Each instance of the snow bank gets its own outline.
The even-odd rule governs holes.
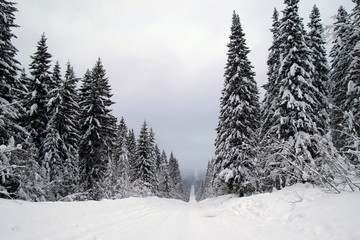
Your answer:
[[[346,192],[339,194],[326,193],[309,185],[298,185],[275,192],[240,198],[230,195],[205,200],[197,203],[193,202],[187,203],[177,200],[162,199],[154,197],[148,198],[132,198],[120,200],[113,200],[78,202],[45,202],[36,203],[0,199],[0,239],[102,239],[106,240],[117,239],[125,240],[138,239],[173,239],[209,240],[216,239],[275,239],[279,240],[284,239],[330,240],[334,239],[349,240],[360,239],[360,193],[354,193]]]
[[[304,185],[300,184],[280,191],[241,198],[230,198],[217,207],[222,216],[226,216],[228,222],[236,222],[241,225],[241,232],[247,233],[245,239],[324,239],[360,239],[360,193],[344,192],[340,194],[327,193],[310,185]],[[219,198],[215,198],[204,201],[206,205],[219,202]]]

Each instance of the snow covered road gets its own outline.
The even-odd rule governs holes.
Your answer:
[[[114,239],[125,240],[163,240],[184,240],[261,239],[293,239],[324,239],[329,240],[333,239],[350,240],[360,239],[360,193],[327,194],[308,185],[299,185],[270,194],[263,194],[239,199],[232,196],[224,196],[196,203],[193,197],[188,204],[182,201],[156,198],[133,198],[118,200],[91,201],[66,203],[62,202],[48,203],[35,203],[0,199],[0,239],[39,239],[69,239],[84,240],[97,239],[110,240]]]

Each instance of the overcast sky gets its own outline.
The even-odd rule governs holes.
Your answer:
[[[30,62],[30,57],[36,50],[36,44],[44,31],[48,39],[47,43],[54,63],[58,59],[64,71],[66,62],[70,61],[74,67],[77,77],[82,77],[87,68],[91,69],[99,56],[101,58],[114,93],[113,99],[116,103],[113,107],[113,113],[119,120],[123,115],[127,125],[135,130],[137,135],[144,119],[154,129],[156,140],[160,148],[169,154],[172,150],[179,161],[181,169],[190,169],[205,170],[207,163],[213,156],[219,110],[219,100],[223,84],[223,77],[233,9],[239,14],[246,37],[247,44],[251,51],[249,57],[253,65],[259,87],[266,83],[266,64],[269,48],[272,40],[270,31],[273,9],[284,10],[283,0],[118,0],[13,0],[18,3],[17,7],[19,11],[16,15],[16,23],[21,27],[13,31],[19,38],[13,41],[19,52],[17,58],[27,70]],[[350,12],[353,6],[352,0],[300,0],[300,13],[306,24],[314,3],[319,7],[324,25],[332,24],[338,8],[341,4]]]

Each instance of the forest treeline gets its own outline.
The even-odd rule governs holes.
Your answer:
[[[299,0],[284,0],[285,7],[281,16],[275,8],[273,15],[272,31],[273,38],[268,57],[268,80],[264,100],[260,103],[258,86],[254,79],[255,73],[248,57],[249,51],[238,14],[234,10],[221,99],[214,158],[209,162],[206,176],[197,195],[198,199],[232,193],[244,196],[280,189],[298,183],[310,183],[337,192],[344,189],[359,190],[360,182],[360,0],[353,0],[355,6],[349,13],[341,6],[332,27],[332,48],[328,55],[319,9],[314,5],[307,29],[298,13]],[[51,200],[78,200],[127,197],[132,196],[155,196],[185,199],[178,163],[172,152],[169,158],[156,144],[154,132],[145,121],[137,138],[133,130],[128,128],[123,117],[119,122],[111,113],[112,100],[111,87],[100,58],[81,78],[77,78],[70,63],[67,63],[63,76],[58,61],[51,67],[52,57],[47,48],[45,35],[41,35],[27,73],[16,59],[17,50],[11,41],[15,37],[11,30],[16,27],[14,14],[17,10],[13,2],[0,0],[0,172],[0,197],[17,198],[36,201]]]
[[[262,192],[271,192],[274,188],[279,189],[297,183],[310,183],[339,193],[345,187],[355,190],[360,188],[360,11],[360,0],[353,0],[355,5],[350,14],[340,6],[332,30],[332,48],[328,59],[319,9],[314,5],[307,30],[298,12],[298,0],[284,0],[285,7],[280,18],[278,11],[274,9],[272,29],[273,41],[269,51],[268,62],[268,82],[264,87],[266,91],[264,99],[260,104],[258,88],[254,78],[253,68],[248,58],[249,50],[245,42],[245,35],[242,29],[239,16],[234,12],[232,20],[231,32],[227,55],[227,62],[224,76],[225,80],[220,101],[220,110],[214,158],[209,162],[206,177],[197,195],[198,199],[232,193],[244,196]]]
[[[17,27],[14,14],[17,10],[14,2],[0,0],[0,165],[0,197],[12,198],[36,201],[50,201],[92,200],[121,198],[133,196],[158,196],[186,200],[177,159],[172,152],[168,158],[165,152],[160,150],[155,140],[155,134],[145,120],[136,140],[134,130],[128,128],[123,117],[119,122],[112,114],[110,108],[113,104],[111,89],[103,64],[99,58],[92,69],[86,71],[83,77],[77,78],[69,61],[66,65],[64,76],[58,61],[52,66],[52,56],[48,51],[46,35],[43,34],[37,44],[35,53],[31,57],[28,75],[16,58],[17,50],[11,40],[16,37],[11,30]]]

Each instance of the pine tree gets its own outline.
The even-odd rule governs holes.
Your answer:
[[[18,79],[17,74],[20,64],[15,58],[17,50],[12,43],[12,39],[17,37],[12,32],[12,28],[19,27],[14,23],[16,10],[15,3],[3,0],[0,0],[0,83],[0,143],[1,147],[0,154],[0,195],[4,197],[14,197],[29,200],[44,200],[43,184],[42,177],[38,174],[41,172],[40,167],[35,160],[35,150],[30,140],[28,131],[24,128],[25,108],[27,90],[26,81],[22,81],[23,74]]]
[[[12,39],[16,37],[12,32],[12,28],[19,27],[14,23],[15,19],[14,14],[17,10],[12,2],[1,0],[0,3],[0,72],[0,147],[0,196],[9,196],[17,191],[20,182],[16,178],[16,167],[19,163],[20,159],[16,157],[14,159],[15,152],[20,150],[20,145],[18,145],[22,139],[16,138],[17,132],[21,132],[24,136],[24,132],[19,124],[18,120],[20,116],[22,107],[19,101],[18,95],[17,72],[19,69],[19,63],[15,58],[17,50],[12,43]]]
[[[115,192],[115,196],[116,198],[120,198],[129,197],[132,191],[132,188],[130,176],[129,153],[126,140],[122,142],[121,150],[117,164],[116,172],[118,177],[115,186],[118,186],[118,191]]]
[[[313,9],[310,16],[310,21],[308,25],[310,30],[308,34],[308,45],[312,54],[312,59],[314,68],[313,71],[313,84],[316,89],[315,93],[317,94],[316,98],[318,99],[319,103],[315,107],[315,111],[318,117],[314,119],[318,129],[322,135],[326,134],[329,130],[330,121],[329,118],[329,113],[328,100],[329,92],[327,88],[329,81],[329,69],[326,50],[325,47],[326,42],[324,40],[322,36],[324,30],[321,21],[319,9],[314,5]]]
[[[269,50],[270,51],[267,62],[268,68],[268,83],[263,87],[266,91],[263,103],[261,107],[261,116],[262,120],[261,129],[261,137],[264,138],[268,137],[267,134],[272,131],[270,128],[276,124],[278,112],[277,113],[279,87],[278,78],[279,71],[280,65],[280,55],[279,26],[280,24],[278,16],[278,11],[274,8],[273,19],[273,23],[271,31],[273,35],[273,43]]]
[[[115,137],[116,119],[112,116],[110,107],[113,103],[110,99],[112,95],[108,80],[105,76],[106,74],[100,59],[99,58],[91,72],[87,70],[82,81],[82,85],[80,91],[80,108],[81,110],[79,123],[81,127],[80,131],[81,139],[79,147],[79,157],[81,169],[81,180],[82,188],[88,192],[88,197],[92,199],[98,199],[103,198],[102,191],[104,180],[104,175],[107,169],[110,158],[112,154],[110,150]]]
[[[130,176],[129,153],[127,143],[127,138],[128,130],[124,118],[122,117],[118,126],[117,127],[117,131],[115,143],[116,149],[114,152],[114,156],[109,164],[106,176],[107,176],[106,184],[107,188],[107,198],[122,198],[130,196],[131,189],[130,184]]]
[[[173,184],[171,179],[169,175],[169,169],[168,165],[167,158],[165,151],[164,150],[161,154],[160,158],[159,167],[157,175],[157,177],[159,184],[159,191],[160,197],[165,197],[169,198],[170,197],[171,187]]]
[[[129,173],[131,182],[133,182],[135,181],[137,177],[136,176],[136,143],[135,134],[133,129],[129,129],[128,134],[126,139],[126,143],[128,148],[129,156],[129,161],[128,159],[129,165]]]
[[[218,194],[237,193],[241,195],[248,194],[255,191],[255,183],[251,181],[254,179],[253,173],[256,156],[254,149],[257,143],[256,132],[259,126],[260,109],[258,88],[254,79],[255,74],[252,70],[251,64],[247,56],[250,52],[245,43],[245,36],[241,26],[239,17],[234,11],[233,15],[230,39],[228,46],[228,58],[225,73],[225,81],[220,102],[220,111],[219,122],[217,130],[217,138],[215,143],[216,151],[216,171],[218,176],[224,183],[227,189]]]
[[[215,191],[213,182],[214,178],[213,176],[214,174],[214,163],[215,159],[210,160],[208,163],[207,169],[205,177],[202,182],[201,185],[199,192],[197,193],[196,200],[199,201],[204,200],[204,199],[216,196],[216,191]]]
[[[29,81],[30,81],[25,70],[25,68],[21,68],[23,69],[20,69],[20,73],[18,77],[18,82],[20,86],[20,87],[16,89],[18,90],[17,93],[15,95],[18,99],[24,101],[22,102],[26,102],[25,100],[28,94],[29,85]],[[25,106],[25,103],[24,104]]]
[[[273,22],[271,31],[273,35],[273,41],[272,45],[269,50],[269,54],[267,63],[268,67],[268,83],[263,87],[266,91],[263,103],[261,107],[261,118],[262,120],[260,132],[260,138],[261,140],[259,146],[260,147],[259,152],[269,156],[272,151],[270,149],[273,141],[274,133],[279,124],[280,119],[279,116],[280,115],[279,108],[280,102],[279,94],[280,88],[279,75],[279,71],[281,66],[280,57],[280,34],[279,30],[280,24],[278,11],[274,8],[273,17]],[[264,191],[271,190],[273,186],[272,185],[273,183],[266,178],[263,178],[261,186],[261,190]],[[259,171],[259,175],[263,176],[267,176],[269,173],[269,169],[262,166],[258,169]],[[265,159],[261,159],[261,164],[263,164],[267,161]]]
[[[14,99],[17,95],[16,89],[17,83],[17,71],[21,69],[19,67],[20,63],[15,59],[17,53],[17,49],[15,47],[12,43],[12,39],[17,37],[12,33],[12,28],[16,28],[19,26],[15,24],[15,13],[18,9],[14,6],[15,3],[2,0],[0,2],[0,14],[1,12],[0,21],[1,25],[0,32],[0,50],[1,48],[0,57],[0,92],[2,100],[0,104],[12,103]],[[0,144],[3,144],[2,140],[5,140],[1,138],[7,135],[4,131],[4,134],[1,134]]]
[[[345,103],[345,114],[347,122],[347,126],[348,136],[346,143],[346,154],[351,163],[355,165],[360,169],[360,0],[352,0],[356,4],[350,16],[351,18],[351,23],[350,27],[351,31],[349,32],[347,37],[347,41],[351,46],[350,56],[352,57],[349,67],[349,72],[348,72],[345,80],[348,84],[346,93],[348,97]]]
[[[298,0],[285,0],[287,6],[283,13],[284,13],[279,29],[280,33],[280,55],[281,65],[279,77],[279,81],[282,87],[279,93],[281,98],[280,109],[280,117],[281,119],[278,131],[278,138],[286,140],[298,133],[302,131],[311,134],[318,131],[312,121],[314,113],[313,106],[318,103],[314,92],[318,90],[311,84],[312,80],[312,65],[311,52],[307,45],[304,33],[304,27],[301,19],[298,14]]]
[[[160,169],[161,161],[161,155],[160,150],[157,144],[155,142],[154,145],[154,153],[155,165],[156,173],[158,173]]]
[[[348,14],[345,9],[341,6],[338,11],[337,20],[334,25],[335,40],[333,42],[333,46],[330,53],[331,61],[330,83],[331,91],[331,101],[333,106],[331,113],[331,119],[332,137],[334,144],[340,152],[345,143],[342,127],[341,128],[344,117],[343,107],[346,100],[347,85],[344,80],[347,70],[349,63],[346,61],[344,61],[349,53],[344,52],[343,44],[346,44],[345,39],[345,35],[348,30],[349,23],[348,22]]]
[[[62,95],[60,85],[62,81],[60,71],[60,66],[57,61],[54,67],[52,77],[53,79],[52,90],[48,92],[48,96],[49,102],[46,104],[47,108],[46,116],[50,119],[48,120],[45,132],[45,137],[41,144],[40,153],[39,158],[41,158],[41,163],[43,164],[46,171],[47,197],[47,199],[53,201],[60,197],[60,192],[61,190],[57,188],[58,185],[61,186],[61,180],[64,178],[62,173],[64,154],[65,156],[64,150],[66,149],[65,144],[61,136],[62,124]],[[56,82],[59,85],[55,85]]]
[[[118,135],[117,140],[118,138],[118,145],[120,146],[124,144],[122,143],[127,141],[126,140],[128,134],[128,130],[127,126],[123,117],[122,117],[118,126]]]
[[[50,99],[47,105],[49,121],[46,130],[46,137],[43,142],[42,147],[44,161],[47,172],[49,200],[62,199],[68,195],[73,193],[77,190],[78,178],[78,161],[77,154],[79,137],[78,132],[78,125],[77,121],[79,113],[79,108],[76,100],[77,96],[76,89],[76,78],[70,63],[67,64],[67,68],[64,81],[60,73],[60,66],[57,62],[54,67],[52,79],[54,89],[50,91],[48,95]]]
[[[51,81],[49,83],[48,88],[48,92],[52,91],[54,89],[59,88],[62,83],[61,69],[60,65],[58,61],[56,61],[55,65],[54,65],[51,77]]]
[[[68,161],[74,164],[72,167],[77,168],[77,164],[76,162],[78,158],[77,155],[79,142],[80,138],[79,133],[80,126],[79,125],[79,114],[80,116],[79,99],[77,88],[78,78],[76,78],[73,68],[69,61],[66,66],[66,70],[62,87],[63,89],[63,95],[62,99],[63,103],[64,125],[64,131],[62,134],[65,143],[66,143],[68,151]]]
[[[125,122],[124,118],[122,117],[118,126],[117,127],[116,135],[115,148],[113,160],[114,164],[117,165],[117,161],[118,161],[123,150],[122,148],[125,146],[127,147],[127,143],[126,141],[127,139],[128,129]]]
[[[154,138],[153,137],[148,130],[146,121],[144,121],[138,138],[137,145],[136,154],[135,173],[137,185],[144,185],[143,194],[153,194],[157,193],[157,184],[156,177],[154,156],[153,149]]]
[[[355,6],[350,15],[347,15],[346,11],[341,7],[338,12],[337,21],[335,24],[335,37],[334,45],[331,51],[332,65],[331,77],[333,110],[332,113],[332,131],[334,144],[341,153],[353,164],[358,165],[360,161],[360,145],[359,140],[360,136],[359,105],[359,95],[360,91],[359,78],[359,58],[360,60],[359,41],[360,13],[359,1],[354,0]]]
[[[152,128],[150,128],[149,133],[149,140],[151,151],[150,157],[151,155],[151,161],[153,165],[154,175],[155,180],[154,183],[154,194],[157,195],[158,195],[158,185],[157,172],[160,155],[160,151],[156,143],[155,136],[155,134]]]
[[[178,161],[174,156],[172,152],[171,153],[169,159],[168,167],[169,169],[169,176],[173,185],[171,187],[171,193],[172,197],[178,199],[185,200],[186,197],[185,196],[184,188],[180,172]]]
[[[37,46],[37,50],[31,58],[33,59],[30,65],[31,72],[31,76],[29,84],[30,99],[29,99],[27,108],[28,112],[27,126],[26,126],[31,136],[37,150],[39,151],[41,147],[42,143],[45,138],[45,131],[47,124],[48,120],[47,113],[47,107],[46,105],[48,101],[47,96],[52,82],[50,70],[51,54],[47,52],[46,38],[44,33],[40,39]],[[42,165],[40,156],[38,157],[38,161],[40,165]]]
[[[277,111],[266,110],[268,115],[267,118],[272,120],[265,131],[266,135],[262,142],[262,151],[264,155],[262,161],[266,165],[262,167],[264,176],[271,174],[271,181],[262,181],[266,188],[273,185],[278,188],[283,187],[293,181],[300,176],[294,176],[296,171],[293,166],[294,160],[287,159],[284,161],[282,157],[285,153],[285,149],[295,148],[295,142],[303,136],[311,135],[318,132],[314,123],[312,115],[315,114],[313,108],[318,102],[314,97],[315,87],[311,84],[312,80],[311,76],[312,64],[311,53],[307,46],[307,43],[304,35],[305,31],[301,19],[298,14],[298,0],[285,0],[286,7],[283,13],[283,17],[280,21],[276,46],[279,52],[279,56],[277,64],[280,67],[275,80],[269,78],[269,84],[274,85],[267,88],[274,91],[275,95],[272,103],[273,107]],[[305,144],[311,144],[305,141]]]
[[[47,123],[46,128],[44,131],[44,138],[40,144],[38,159],[46,171],[45,182],[47,187],[46,191],[47,199],[53,201],[61,196],[59,186],[61,186],[60,182],[63,177],[62,171],[65,147],[65,143],[61,137],[61,131],[60,126],[62,118],[61,114],[62,102],[62,93],[61,86],[62,82],[61,69],[58,60],[53,67],[51,78],[45,86],[47,94],[44,96],[47,110],[46,113]]]

